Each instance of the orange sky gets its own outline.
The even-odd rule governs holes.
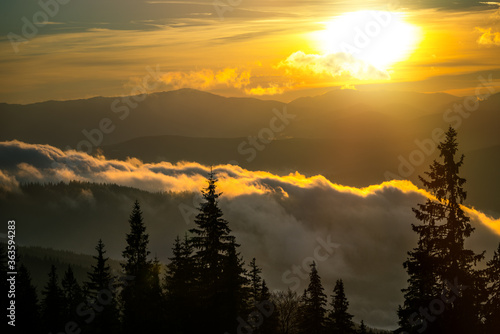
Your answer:
[[[357,89],[380,88],[371,84],[384,84],[390,89],[449,92],[458,95],[472,94],[479,83],[477,73],[492,74],[492,86],[500,86],[498,57],[500,53],[500,13],[498,5],[453,8],[411,7],[402,2],[354,1],[347,4],[319,0],[310,4],[296,1],[221,1],[222,6],[216,6],[213,1],[184,2],[166,1],[145,1],[137,7],[110,9],[98,18],[94,12],[80,13],[76,4],[60,5],[56,14],[29,39],[23,33],[23,17],[32,22],[32,13],[42,12],[41,8],[8,8],[13,14],[2,26],[3,38],[0,42],[0,102],[27,103],[52,99],[70,99],[128,94],[142,82],[149,68],[157,69],[155,84],[145,88],[149,92],[189,87],[209,91],[228,96],[252,96],[286,101],[301,95],[314,95],[332,87]],[[364,31],[381,23],[368,16],[353,24],[342,23],[331,30],[327,29],[350,13],[367,10],[388,11],[404,25],[388,25],[368,39],[369,48],[380,42],[380,36],[388,36],[387,53],[366,56],[364,47],[359,48],[362,55],[338,51],[340,37],[352,45],[358,30]],[[392,63],[379,65],[395,52],[403,52],[405,56]],[[337,51],[328,51],[329,35],[336,44]],[[90,5],[101,10],[99,2],[90,1]],[[24,39],[25,43],[19,43],[12,35]],[[402,27],[408,27],[413,33],[409,34]],[[124,7],[129,1],[119,3]]]

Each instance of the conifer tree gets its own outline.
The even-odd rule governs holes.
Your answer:
[[[36,288],[32,283],[31,276],[27,268],[22,263],[19,268],[16,283],[16,320],[15,333],[40,333],[40,307],[38,303],[38,298]]]
[[[360,328],[358,332],[360,334],[368,334],[366,327],[363,320],[361,320]]]
[[[262,269],[257,266],[255,257],[253,258],[249,265],[250,268],[249,273],[250,289],[249,294],[249,298],[250,302],[252,305],[258,302],[260,294],[260,290],[262,286],[262,280],[260,276]]]
[[[487,269],[485,270],[488,283],[487,293],[488,291],[488,299],[484,306],[485,324],[485,333],[494,333],[500,331],[500,243],[494,254],[493,258],[487,262]]]
[[[130,232],[126,236],[127,245],[122,254],[126,261],[122,266],[124,268],[125,272],[131,275],[140,275],[140,273],[144,273],[144,269],[149,267],[152,261],[147,259],[150,253],[148,249],[149,237],[146,231],[146,227],[143,222],[142,213],[139,202],[135,201],[133,210],[129,218]]]
[[[311,271],[309,275],[309,284],[303,295],[303,301],[301,319],[301,329],[304,333],[319,334],[324,332],[325,328],[326,298],[319,274],[318,273],[315,261],[311,265]]]
[[[260,295],[259,302],[261,306],[259,310],[262,314],[264,318],[262,325],[258,328],[258,333],[263,334],[272,334],[277,333],[278,327],[278,311],[268,287],[265,280],[262,280],[262,284],[260,290]]]
[[[196,304],[196,279],[194,262],[191,257],[193,249],[187,235],[186,234],[183,241],[177,236],[174,243],[173,252],[173,257],[169,259],[171,261],[167,266],[167,271],[165,277],[165,293],[169,330],[175,333],[186,333],[194,331],[194,326],[193,310]]]
[[[127,245],[122,254],[126,262],[122,265],[125,275],[135,277],[121,290],[121,296],[123,311],[123,328],[125,333],[133,333],[153,331],[161,325],[157,323],[157,314],[158,310],[154,308],[155,303],[151,303],[151,298],[156,298],[153,294],[154,286],[158,279],[153,276],[156,274],[153,263],[148,257],[150,253],[148,249],[149,238],[143,221],[141,208],[139,202],[136,201],[129,219],[130,231],[126,236]]]
[[[167,320],[165,297],[160,279],[161,265],[159,260],[156,256],[152,262],[150,272],[149,282],[149,286],[146,297],[149,303],[147,308],[149,312],[148,317],[146,320],[151,322],[152,326],[154,330],[162,332],[167,330],[166,318]]]
[[[249,265],[248,277],[249,285],[248,293],[249,309],[249,323],[252,328],[253,333],[260,333],[259,327],[260,327],[262,320],[262,316],[260,312],[257,308],[257,305],[261,300],[262,278],[261,280],[260,274],[262,270],[257,266],[255,257],[253,258]]]
[[[96,261],[95,265],[91,265],[91,271],[87,273],[89,281],[86,284],[89,299],[91,304],[98,302],[99,299],[105,302],[100,304],[102,308],[100,311],[95,313],[95,317],[89,325],[89,331],[93,333],[100,334],[108,333],[111,334],[118,333],[120,329],[118,306],[116,296],[114,292],[116,288],[114,282],[114,278],[111,272],[111,268],[108,262],[109,258],[104,256],[106,252],[104,244],[100,238],[96,246],[97,256],[92,256]]]
[[[74,321],[77,317],[76,311],[78,306],[84,301],[84,297],[83,292],[75,277],[71,266],[68,266],[67,271],[66,271],[62,280],[62,291],[63,293],[65,310],[64,310],[66,322],[70,321]]]
[[[222,323],[224,332],[235,333],[238,325],[238,318],[247,314],[248,312],[247,302],[248,298],[248,292],[246,287],[248,283],[247,274],[244,268],[244,262],[240,255],[236,250],[236,245],[233,239],[231,247],[224,262],[223,271],[221,279],[222,289],[220,309],[222,317]]]
[[[332,310],[330,313],[328,318],[329,328],[332,333],[341,334],[350,334],[354,333],[354,324],[352,320],[353,316],[348,312],[348,308],[349,304],[345,294],[343,281],[340,279],[337,280],[333,291],[332,302]]]
[[[189,231],[194,235],[191,239],[195,253],[193,257],[196,265],[199,284],[196,289],[199,294],[198,313],[199,323],[203,323],[203,329],[215,332],[234,331],[232,327],[238,319],[232,317],[236,310],[240,311],[241,307],[235,304],[235,297],[241,294],[241,284],[245,280],[244,275],[243,264],[237,253],[236,249],[239,245],[235,243],[235,238],[231,235],[231,231],[226,220],[222,218],[223,214],[218,205],[218,199],[221,194],[216,191],[216,179],[212,170],[209,175],[207,188],[202,191],[204,202],[202,202],[195,220],[196,227]],[[233,318],[228,321],[228,317]]]
[[[47,284],[42,292],[43,298],[41,307],[42,311],[42,324],[44,332],[60,333],[64,329],[65,321],[65,309],[64,296],[59,284],[56,268],[53,264],[49,273],[49,278]]]
[[[473,332],[481,326],[479,315],[483,296],[480,275],[474,268],[475,264],[484,258],[484,253],[476,254],[464,247],[465,241],[474,230],[471,225],[461,206],[466,197],[466,193],[463,188],[466,180],[459,176],[459,171],[463,164],[464,156],[454,160],[458,150],[457,132],[450,126],[443,141],[438,146],[442,162],[434,161],[430,166],[430,171],[425,173],[428,178],[420,177],[424,185],[435,198],[430,199],[413,210],[421,225],[412,225],[412,229],[419,235],[417,248],[408,253],[409,257],[404,264],[409,276],[407,288],[402,290],[405,294],[405,304],[398,310],[400,328],[408,333],[423,332],[429,333],[452,332]],[[433,311],[429,308],[432,303],[440,303]]]

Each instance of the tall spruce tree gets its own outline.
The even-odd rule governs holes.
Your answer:
[[[195,320],[193,316],[193,309],[196,304],[197,297],[195,267],[192,257],[193,249],[190,241],[186,233],[183,241],[177,236],[174,243],[173,249],[173,256],[168,264],[164,282],[167,313],[168,318],[169,330],[174,333],[187,333],[194,332],[194,326]]]
[[[359,329],[358,333],[361,334],[368,334],[366,327],[366,325],[365,325],[363,320],[361,320],[360,328]]]
[[[262,279],[260,276],[262,269],[257,266],[255,257],[249,264],[250,269],[249,272],[250,289],[249,294],[250,303],[253,304],[257,303],[259,301],[261,289],[262,287]]]
[[[40,322],[40,307],[38,303],[38,298],[36,289],[32,282],[31,276],[27,268],[22,263],[19,268],[16,283],[16,324],[14,333],[41,333]]]
[[[160,278],[161,266],[159,259],[155,256],[152,262],[150,273],[148,294],[146,296],[149,302],[148,308],[149,312],[149,316],[147,320],[151,322],[153,328],[157,331],[163,332],[167,330],[167,325],[166,321],[167,319],[165,297]]]
[[[151,299],[162,298],[154,293],[154,288],[158,280],[155,276],[157,272],[152,261],[147,257],[150,253],[148,249],[149,238],[143,220],[142,213],[139,202],[136,201],[129,219],[130,231],[126,236],[127,245],[122,254],[126,262],[122,265],[125,275],[135,277],[121,290],[121,296],[123,311],[123,331],[126,333],[133,333],[153,331],[158,329],[163,326],[157,322],[158,318],[157,314],[162,311],[156,308],[157,303]]]
[[[41,318],[42,322],[43,331],[47,333],[58,333],[64,330],[65,320],[65,302],[63,293],[59,283],[57,272],[55,265],[52,265],[49,274],[49,279],[42,292],[43,297],[41,306],[42,314]]]
[[[345,294],[343,281],[340,279],[336,281],[336,283],[333,292],[331,306],[332,304],[332,309],[328,317],[328,325],[329,329],[332,333],[341,334],[350,334],[355,333],[354,328],[354,324],[352,320],[353,316],[348,311],[349,304],[347,298]]]
[[[195,219],[196,228],[189,230],[194,235],[191,239],[195,252],[193,258],[196,264],[199,284],[196,289],[199,293],[197,316],[204,329],[213,332],[233,332],[237,329],[232,327],[236,322],[236,318],[230,321],[232,325],[228,327],[226,310],[232,310],[231,314],[240,309],[240,305],[235,305],[235,296],[240,294],[241,283],[245,277],[238,277],[244,275],[243,264],[236,251],[237,245],[226,220],[222,218],[223,214],[218,205],[218,199],[221,194],[216,191],[217,181],[212,170],[208,179],[208,186],[202,191],[203,199],[198,214]]]
[[[224,332],[235,333],[237,332],[238,318],[245,316],[248,312],[248,293],[247,286],[248,284],[247,273],[244,267],[244,261],[236,249],[237,246],[233,240],[231,243],[231,247],[224,262],[223,271],[221,278],[221,283],[223,287],[220,302],[221,300],[221,307],[222,323]]]
[[[66,322],[73,321],[77,319],[78,315],[76,314],[77,308],[85,299],[82,289],[78,283],[74,275],[72,268],[68,265],[67,269],[62,280],[62,289],[64,300],[65,310],[64,310]]]
[[[104,256],[106,252],[104,244],[100,238],[96,246],[97,256],[93,256],[96,262],[95,265],[91,265],[91,271],[87,273],[88,279],[89,280],[86,284],[87,293],[91,304],[98,303],[101,307],[100,312],[95,312],[95,317],[89,325],[88,331],[93,333],[100,334],[108,333],[112,334],[120,332],[119,312],[115,292],[115,281],[111,272],[111,268],[108,262],[109,258]]]
[[[485,271],[488,284],[487,293],[488,291],[488,299],[484,306],[485,324],[485,333],[495,333],[500,331],[500,243],[496,252],[495,251],[492,259],[487,262],[487,268]]]
[[[441,333],[445,331],[452,333],[472,333],[482,326],[479,315],[483,296],[480,275],[474,268],[475,264],[484,258],[484,253],[478,254],[465,248],[464,243],[474,230],[471,225],[461,206],[466,197],[466,193],[463,188],[466,180],[459,176],[459,171],[463,164],[464,156],[455,159],[458,150],[457,133],[451,126],[446,133],[444,141],[438,145],[442,162],[434,161],[430,166],[430,171],[425,173],[428,178],[420,177],[424,185],[433,196],[413,210],[421,225],[412,225],[412,229],[419,235],[417,248],[408,253],[409,257],[404,264],[409,276],[407,289],[403,289],[405,296],[404,306],[398,310],[400,329],[409,333]]]
[[[249,323],[252,328],[253,332],[257,334],[260,333],[259,329],[261,325],[262,316],[260,312],[257,308],[257,304],[260,302],[262,285],[262,278],[260,277],[261,269],[257,266],[255,257],[249,264],[248,278],[249,284],[248,294],[249,308]]]
[[[258,328],[258,333],[263,334],[272,334],[277,333],[278,329],[278,310],[276,305],[268,288],[265,280],[262,280],[262,284],[260,290],[259,306],[259,310],[263,316],[263,321],[262,325]]]
[[[303,304],[301,308],[301,329],[303,333],[319,334],[324,332],[325,328],[325,319],[326,309],[325,309],[327,297],[324,293],[324,289],[322,285],[321,280],[316,267],[316,263],[314,261],[311,265],[311,271],[309,275],[309,284],[303,295]]]

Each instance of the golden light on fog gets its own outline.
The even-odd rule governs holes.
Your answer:
[[[330,21],[324,22],[325,30],[314,32],[312,37],[315,41],[318,49],[325,54],[329,54],[342,52],[347,53],[380,69],[386,69],[395,63],[402,61],[408,58],[417,47],[421,38],[421,33],[418,27],[405,21],[402,13],[382,11],[370,11],[366,10],[346,13],[335,17]]]

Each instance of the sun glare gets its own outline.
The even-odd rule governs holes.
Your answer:
[[[416,48],[420,40],[420,29],[415,26],[404,21],[404,17],[402,13],[382,11],[357,11],[343,14],[324,24],[326,29],[315,33],[313,38],[316,40],[317,46],[322,52],[328,54],[342,52],[348,53],[359,59],[382,69],[386,69],[395,63],[407,59]]]

